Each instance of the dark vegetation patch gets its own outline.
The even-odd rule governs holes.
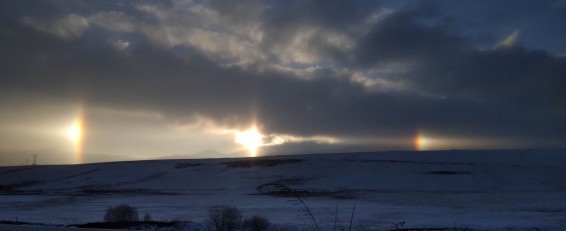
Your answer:
[[[23,182],[12,184],[10,184],[0,185],[0,194],[11,193],[18,193],[23,192],[17,189],[19,188],[31,186],[42,183],[41,181],[23,181]]]
[[[0,195],[39,195],[44,193],[44,191],[42,190],[9,190],[7,191],[0,191]]]
[[[0,220],[0,224],[5,225],[21,225],[41,227],[62,227],[65,225],[55,224],[38,223],[21,221],[15,220],[17,221],[4,220]]]
[[[266,184],[275,184],[292,185],[297,185],[305,182],[309,180],[305,178],[288,178],[279,180],[277,180]]]
[[[83,190],[79,190],[80,194],[87,195],[175,195],[175,193],[172,193],[160,191],[144,189],[81,189]]]
[[[361,160],[362,162],[367,163],[391,163],[406,164],[410,164],[429,165],[458,165],[468,166],[472,166],[476,165],[472,163],[452,162],[427,162],[415,161],[395,160],[369,160],[365,159],[367,160]]]
[[[148,228],[173,228],[175,229],[183,226],[184,222],[176,221],[130,221],[126,222],[100,222],[81,224],[74,225],[70,225],[70,227],[87,228],[110,229],[136,229],[134,230],[142,229],[146,230]]]
[[[15,172],[24,171],[26,170],[38,168],[40,166],[24,166],[26,167],[22,167],[15,169],[2,172],[1,174],[5,174]]]
[[[262,184],[256,187],[256,193],[252,195],[265,195],[281,197],[327,197],[337,199],[353,199],[357,197],[350,191],[329,191],[309,190],[292,188],[287,185],[298,184],[307,180],[299,178],[293,178],[291,179],[285,179]]]
[[[464,228],[401,228],[397,229],[392,229],[389,231],[475,231],[474,229]]]
[[[13,190],[13,187],[10,185],[0,185],[0,192],[8,191]]]
[[[282,197],[295,197],[293,198],[300,197],[304,198],[313,197],[323,197],[335,199],[355,199],[358,197],[350,191],[345,191],[347,190],[341,191],[342,190],[336,191],[326,191],[312,190],[298,189],[294,189],[290,191],[283,191],[266,193],[262,195],[268,195]]]
[[[75,174],[64,177],[59,179],[59,180],[63,180],[73,178],[79,176],[86,175],[100,170],[98,169],[94,169],[92,170],[91,170]]]
[[[153,180],[158,179],[166,175],[168,173],[164,172],[159,172],[161,173],[156,173],[142,178],[134,181],[126,182],[118,184],[115,186],[128,185],[135,184],[149,181]]]
[[[13,225],[38,225],[38,223],[34,223],[18,221],[14,221],[0,220],[0,224]]]
[[[225,166],[229,168],[248,168],[261,166],[265,167],[269,167],[287,164],[298,163],[302,161],[302,159],[257,159],[251,158],[251,159],[232,161],[228,162],[224,162]]]
[[[562,213],[566,212],[563,208],[538,208],[540,209],[535,209],[536,212],[549,213]]]
[[[268,194],[276,192],[284,192],[292,190],[289,186],[290,185],[296,185],[302,183],[306,181],[306,179],[302,178],[291,178],[287,179],[284,179],[270,182],[262,184],[256,187],[256,191],[260,194]]]
[[[467,175],[472,173],[465,171],[450,171],[442,170],[440,171],[433,171],[425,172],[425,174],[436,175]]]
[[[183,168],[187,168],[201,166],[203,165],[200,163],[179,163],[175,165],[175,168],[179,169]]]

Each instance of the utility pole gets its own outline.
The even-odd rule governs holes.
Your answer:
[[[37,155],[38,156],[40,155],[38,154],[32,154],[33,158],[33,162],[32,165],[35,166],[36,164]]]

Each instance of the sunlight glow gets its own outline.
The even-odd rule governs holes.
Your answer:
[[[235,142],[238,144],[244,145],[249,151],[251,156],[253,157],[257,156],[257,148],[263,145],[262,139],[263,140],[262,136],[256,128],[255,127],[248,130],[241,132],[237,132],[235,138]]]
[[[419,151],[426,150],[427,150],[428,146],[430,143],[429,141],[420,130],[416,135],[414,140],[415,150]]]
[[[83,151],[84,135],[85,131],[84,120],[84,110],[82,106],[78,110],[76,117],[70,126],[66,129],[66,134],[72,143],[75,155],[76,155],[76,164],[80,164],[84,162]]]
[[[470,142],[470,138],[457,138],[453,136],[444,136],[432,133],[432,134],[428,132],[426,133],[421,130],[417,132],[414,138],[414,146],[416,151],[444,150],[448,149],[461,148],[466,148]]]
[[[416,150],[425,150],[426,148],[427,143],[427,139],[423,136],[418,136],[415,141],[416,145]]]
[[[76,121],[67,131],[67,134],[68,136],[74,144],[75,144],[81,140],[82,134],[82,127],[80,123],[80,121]]]

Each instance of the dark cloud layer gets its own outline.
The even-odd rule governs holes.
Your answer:
[[[265,134],[284,134],[303,137],[324,136],[343,138],[357,138],[410,137],[423,127],[440,134],[477,137],[514,139],[518,142],[530,141],[534,147],[546,140],[555,140],[553,146],[561,146],[566,138],[566,57],[558,55],[565,50],[537,50],[515,41],[504,46],[494,47],[504,36],[492,41],[493,47],[482,47],[475,43],[478,31],[465,31],[459,23],[465,25],[472,19],[454,18],[443,1],[424,5],[408,3],[401,8],[389,8],[387,3],[339,1],[268,1],[228,4],[224,1],[206,1],[198,8],[178,10],[180,3],[132,6],[133,2],[120,2],[116,5],[90,6],[97,2],[81,2],[71,7],[40,0],[24,9],[16,3],[2,2],[0,22],[0,95],[15,102],[21,97],[31,98],[37,101],[75,98],[101,107],[158,112],[173,121],[192,124],[197,116],[211,119],[220,126],[234,128],[247,128],[253,119],[258,119]],[[121,12],[137,20],[131,30],[116,31],[96,24],[94,15],[103,11]],[[229,49],[214,49],[224,44],[209,40],[192,40],[209,32],[215,40],[232,36],[252,48],[226,53]],[[175,27],[167,28],[168,24],[199,10],[208,14],[191,23],[181,22]],[[296,55],[309,55],[304,59],[283,55],[284,50]],[[250,36],[246,38],[246,30],[261,34],[260,39]],[[549,1],[530,1],[532,5],[555,4]],[[550,40],[555,34],[542,35],[540,41]],[[80,23],[79,16],[88,21],[88,26]],[[245,64],[238,63],[244,56],[249,58]],[[69,22],[57,24],[57,20],[66,18]],[[122,41],[123,49],[117,49],[117,41]],[[528,6],[520,9],[529,12]],[[563,21],[566,16],[554,19]],[[559,21],[543,21],[552,24]]]

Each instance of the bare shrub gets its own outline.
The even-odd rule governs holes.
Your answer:
[[[134,222],[139,221],[138,213],[136,208],[128,205],[126,204],[121,204],[114,207],[111,207],[107,209],[104,217],[104,221],[107,222],[113,222],[117,223],[126,222]]]
[[[214,207],[209,210],[209,221],[213,224],[216,231],[233,231],[239,228],[241,224],[242,220],[242,214],[237,208],[233,207]]]
[[[304,193],[300,192],[295,192],[295,197],[297,200],[299,205],[303,207],[303,211],[304,215],[306,215],[308,219],[307,220],[309,221],[313,231],[320,231],[320,228],[316,219],[305,198],[303,198],[302,194]]]
[[[242,225],[244,230],[249,231],[263,231],[268,230],[271,224],[270,223],[266,218],[259,216],[255,215],[257,216],[254,216],[244,220]]]
[[[152,218],[150,214],[149,213],[145,213],[143,220],[146,222],[148,222],[152,221]]]

